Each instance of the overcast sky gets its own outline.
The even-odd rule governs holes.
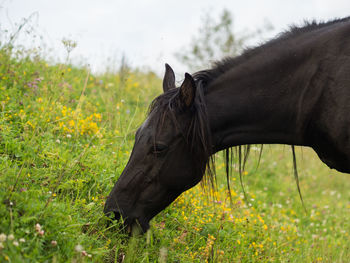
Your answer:
[[[350,16],[350,0],[295,0],[291,1],[271,0],[247,0],[243,1],[207,0],[194,1],[186,0],[169,1],[163,0],[146,0],[142,1],[128,0],[0,0],[0,29],[15,30],[22,18],[28,17],[36,11],[32,24],[36,27],[35,31],[44,37],[44,41],[48,47],[53,49],[52,55],[59,59],[63,60],[65,53],[61,40],[67,38],[77,41],[78,45],[71,55],[73,61],[80,61],[84,64],[90,64],[93,70],[102,70],[106,64],[117,66],[123,53],[132,67],[149,68],[159,73],[163,71],[164,63],[170,63],[178,74],[186,70],[175,58],[174,53],[189,45],[193,36],[197,34],[204,13],[209,12],[216,18],[225,7],[234,15],[234,32],[253,31],[263,25],[267,19],[275,29],[266,38],[270,37],[287,28],[292,24],[300,24],[306,19],[328,20],[332,18]],[[24,41],[25,35],[17,40],[28,46],[34,42]]]

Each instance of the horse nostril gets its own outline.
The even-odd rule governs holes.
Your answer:
[[[120,221],[119,220],[121,217],[121,213],[117,211],[116,211],[111,212],[114,213],[114,220]]]
[[[112,225],[114,225],[117,221],[118,226],[121,218],[122,217],[120,212],[116,211],[108,211],[110,212],[105,212],[105,214],[108,219],[106,223],[108,228],[109,227]]]

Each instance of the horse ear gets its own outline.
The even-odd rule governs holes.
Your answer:
[[[180,87],[180,98],[183,103],[188,107],[191,106],[194,101],[196,89],[196,85],[194,80],[192,76],[188,73],[185,73],[185,78],[181,86]]]
[[[163,91],[165,92],[171,89],[176,88],[175,83],[175,76],[174,72],[171,67],[167,64],[165,64],[165,67],[166,69],[163,81]]]

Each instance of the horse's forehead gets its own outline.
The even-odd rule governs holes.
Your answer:
[[[150,127],[150,119],[148,116],[144,122],[143,122],[139,128],[139,131],[142,133],[146,131],[146,130],[150,128],[149,125]]]
[[[158,137],[162,135],[167,136],[169,129],[170,126],[171,128],[171,122],[167,116],[155,114],[156,113],[151,112],[146,119],[141,125],[139,128],[139,132],[144,135],[155,135],[156,132]]]
[[[142,124],[140,127],[140,130],[149,129],[155,128],[156,123],[159,123],[159,119],[160,119],[162,115],[158,114],[160,113],[156,111],[151,111],[144,122]]]
[[[139,128],[139,129],[140,132],[153,131],[151,130],[155,129],[155,124],[156,122],[154,117],[156,117],[152,115],[152,112],[141,125]]]

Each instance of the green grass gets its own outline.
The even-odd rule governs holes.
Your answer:
[[[150,101],[161,92],[161,81],[155,74],[133,71],[116,74],[108,73],[94,76],[85,69],[63,64],[59,65],[48,65],[44,60],[23,51],[19,54],[3,47],[0,51],[0,231],[0,262],[21,262],[252,262],[348,262],[350,257],[350,184],[349,175],[341,174],[327,168],[310,149],[297,149],[301,188],[307,210],[305,214],[300,201],[293,175],[291,149],[286,146],[265,146],[260,166],[256,169],[259,152],[254,146],[245,172],[244,181],[249,201],[244,203],[237,173],[232,179],[232,207],[229,202],[225,185],[224,165],[220,153],[217,159],[218,189],[210,199],[199,185],[181,195],[174,203],[152,220],[150,229],[145,235],[130,239],[118,230],[118,225],[106,227],[103,209],[105,199],[127,162],[133,145],[134,132],[144,119]]]

